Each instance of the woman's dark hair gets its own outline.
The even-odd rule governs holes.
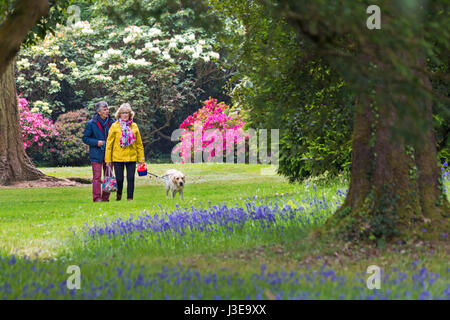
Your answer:
[[[100,111],[102,107],[108,107],[108,103],[105,101],[101,101],[95,104],[96,112],[99,112]]]

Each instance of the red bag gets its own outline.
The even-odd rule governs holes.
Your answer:
[[[138,164],[137,171],[138,171],[138,175],[141,176],[146,176],[147,174],[147,168],[146,163],[141,163],[143,164]]]

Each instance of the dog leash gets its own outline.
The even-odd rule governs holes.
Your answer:
[[[147,172],[148,174],[161,179],[164,180],[166,179],[166,175],[160,176],[157,175],[149,172]]]

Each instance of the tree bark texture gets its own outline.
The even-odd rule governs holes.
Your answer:
[[[35,168],[32,162],[25,151],[22,139],[17,102],[17,96],[14,75],[14,60],[11,60],[6,70],[0,78],[0,185],[7,185],[17,181],[21,181],[36,180],[46,176]]]

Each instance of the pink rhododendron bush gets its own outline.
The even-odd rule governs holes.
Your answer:
[[[245,146],[249,137],[244,131],[243,127],[245,123],[241,119],[239,114],[231,110],[229,105],[227,105],[223,102],[218,103],[217,99],[210,98],[204,102],[204,106],[185,119],[180,126],[182,133],[180,138],[181,142],[175,147],[174,152],[178,153],[182,159],[181,163],[190,163],[194,162],[194,152],[206,153],[206,159],[202,157],[202,161],[215,162],[226,162],[226,157],[228,151],[234,161],[235,156],[240,152],[245,153]]]
[[[36,112],[32,112],[29,108],[27,99],[21,97],[17,97],[20,123],[22,130],[22,137],[25,150],[26,149],[38,149],[43,146],[44,143],[49,141],[53,137],[58,136],[57,128],[50,119],[44,117],[42,113]]]

